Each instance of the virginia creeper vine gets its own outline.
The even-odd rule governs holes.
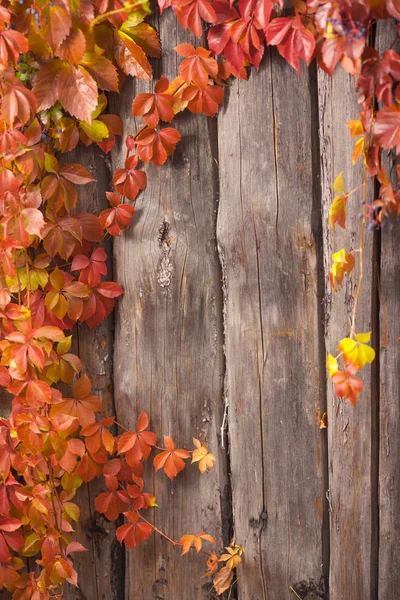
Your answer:
[[[74,498],[79,486],[101,476],[107,489],[95,499],[96,509],[112,521],[122,514],[127,521],[116,530],[117,539],[131,549],[156,532],[186,553],[192,548],[207,556],[207,575],[213,576],[217,596],[232,587],[234,570],[242,561],[243,549],[232,542],[223,555],[203,549],[203,543],[216,543],[210,533],[185,534],[177,541],[155,527],[144,514],[157,504],[154,496],[144,491],[143,464],[156,449],[153,465],[173,480],[190,457],[203,473],[212,468],[215,459],[204,441],[194,440],[195,450],[176,449],[172,439],[164,435],[164,447],[157,446],[157,435],[148,430],[149,420],[145,412],[139,415],[135,433],[102,414],[101,400],[91,393],[91,385],[78,357],[70,352],[73,326],[78,322],[95,328],[112,310],[116,299],[124,292],[118,284],[107,280],[106,254],[101,244],[106,235],[117,236],[132,223],[136,198],[148,185],[143,163],[164,164],[182,138],[176,128],[160,126],[184,110],[215,117],[231,76],[246,80],[249,66],[259,67],[267,44],[274,47],[299,72],[301,58],[308,66],[313,59],[331,76],[338,64],[354,75],[360,106],[360,117],[348,123],[355,144],[353,161],[364,160],[364,179],[357,188],[347,193],[341,173],[336,179],[329,223],[346,228],[346,206],[350,196],[362,190],[362,223],[359,249],[334,252],[330,283],[337,290],[359,260],[359,280],[349,333],[338,345],[338,357],[328,356],[328,370],[337,394],[355,404],[363,383],[355,374],[375,357],[368,333],[356,334],[356,312],[363,276],[363,248],[365,228],[380,229],[400,212],[400,192],[382,165],[382,151],[400,148],[400,56],[391,48],[381,56],[369,43],[372,27],[378,19],[400,18],[400,0],[294,0],[294,14],[282,16],[283,0],[158,0],[160,12],[171,6],[181,25],[200,38],[206,21],[208,49],[182,42],[174,50],[183,58],[176,78],[169,82],[163,75],[150,93],[136,95],[132,105],[133,116],[141,116],[145,124],[126,138],[126,161],[113,175],[114,190],[106,194],[111,207],[97,215],[77,213],[78,187],[94,179],[80,164],[60,164],[57,157],[74,149],[78,143],[97,144],[104,153],[110,152],[123,128],[118,116],[107,113],[107,92],[118,92],[126,75],[150,80],[153,72],[148,58],[159,59],[161,48],[157,33],[145,20],[150,12],[146,0],[127,0],[4,0],[0,6],[0,334],[0,383],[13,397],[10,418],[0,419],[0,588],[9,589],[14,600],[45,600],[63,597],[65,582],[77,586],[77,576],[70,554],[86,550],[70,537],[80,512]],[[367,205],[367,177],[376,177],[380,185],[379,197]],[[72,385],[71,397],[62,397],[58,384]],[[36,568],[28,569],[23,557],[32,558]]]

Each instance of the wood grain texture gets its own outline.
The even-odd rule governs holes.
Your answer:
[[[400,386],[399,382],[400,364],[399,342],[400,330],[398,317],[400,302],[400,270],[398,258],[398,251],[400,239],[398,218],[381,231],[379,292],[380,316],[379,328],[380,340],[379,438],[379,515],[379,529],[378,596],[379,600],[394,600],[398,598],[400,586],[400,485],[399,468],[400,442],[398,432],[398,424],[400,420]],[[400,46],[394,21],[379,23],[377,30],[376,46],[382,55],[386,48],[392,48],[399,54]],[[394,183],[396,182],[396,160],[394,154],[390,153],[384,158],[386,168]]]
[[[290,584],[302,598],[312,598],[314,593],[322,593],[322,507],[323,485],[319,423],[320,408],[317,303],[316,245],[311,225],[313,213],[313,168],[310,148],[311,128],[311,93],[306,69],[300,77],[274,53],[272,60],[267,56],[258,74],[252,73],[248,82],[234,82],[218,122],[220,181],[220,201],[217,232],[225,283],[225,319],[227,382],[226,391],[229,407],[229,431],[232,475],[235,540],[246,547],[245,567],[240,572],[238,585],[240,600],[280,600],[294,598]]]
[[[105,489],[101,481],[97,480],[85,485],[78,491],[77,499],[81,510],[81,519],[78,525],[76,538],[88,549],[87,553],[76,554],[73,559],[78,572],[79,588],[67,587],[66,600],[123,600],[124,553],[115,537],[116,526],[95,510],[94,503],[96,496]],[[85,325],[78,326],[74,334],[75,351],[81,358],[83,371],[90,377],[93,392],[100,397],[106,414],[114,414],[112,371],[113,353],[113,317],[109,316],[100,326],[93,330]],[[108,205],[104,192],[110,188],[110,173],[106,166],[104,154],[96,146],[88,148],[78,148],[73,154],[67,155],[69,162],[77,162],[83,165],[98,181],[79,187],[79,211],[97,214]],[[105,249],[109,256],[108,265],[108,278],[112,280],[111,243],[106,241]]]
[[[343,399],[337,399],[330,380],[327,385],[328,403],[328,433],[330,520],[330,597],[334,600],[353,598],[371,598],[372,573],[374,559],[372,548],[372,497],[371,474],[373,458],[371,451],[371,429],[372,423],[371,392],[371,369],[366,365],[361,374],[364,384],[364,389],[356,408]],[[333,198],[332,189],[335,177],[343,171],[346,187],[349,191],[363,182],[363,169],[361,164],[351,168],[352,144],[346,122],[357,117],[360,111],[355,99],[355,80],[342,69],[338,69],[332,79],[319,70],[319,96],[322,200],[323,205],[324,247],[326,281],[325,326],[327,351],[335,356],[338,342],[349,335],[351,314],[358,280],[358,261],[353,275],[343,283],[343,290],[332,293],[328,279],[332,253],[344,247],[348,250],[359,248],[361,221],[359,217],[362,192],[352,195],[348,203],[347,231],[337,226],[333,232],[328,223],[328,213]],[[357,313],[356,332],[371,332],[372,246],[373,236],[367,231],[365,241],[363,286]]]
[[[154,511],[154,524],[178,540],[183,534],[206,530],[216,537],[221,548],[222,522],[229,523],[229,510],[224,452],[219,452],[218,433],[221,425],[223,378],[221,273],[216,246],[215,231],[218,186],[216,156],[216,121],[193,115],[177,117],[173,124],[181,131],[183,139],[172,158],[161,168],[150,165],[147,169],[148,187],[138,200],[133,227],[115,241],[115,279],[125,288],[125,295],[118,305],[116,316],[115,371],[115,397],[118,420],[128,427],[135,427],[137,417],[142,410],[149,412],[151,430],[172,436],[179,447],[192,447],[192,436],[207,440],[210,448],[218,457],[218,466],[207,476],[201,476],[198,469],[190,466],[172,484],[163,473],[155,475],[148,471],[147,489],[155,494],[160,507]],[[144,545],[127,553],[126,574],[126,600],[205,600],[212,597],[209,580],[201,578],[205,571],[204,557],[191,553],[181,559],[179,551],[157,535]],[[198,42],[178,28],[175,15],[169,10],[159,25],[165,49],[162,61],[162,72],[171,79],[178,74],[179,56],[171,49],[182,41]],[[133,132],[142,124],[131,117],[131,102],[137,92],[151,89],[148,83],[127,81],[115,107],[122,116],[126,133]],[[113,155],[114,168],[124,162],[125,148]]]

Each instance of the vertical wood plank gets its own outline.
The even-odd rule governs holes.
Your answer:
[[[95,510],[94,503],[96,497],[103,489],[102,481],[96,480],[88,484],[84,484],[77,494],[77,500],[81,510],[81,519],[78,525],[76,538],[88,549],[88,553],[79,553],[74,556],[74,563],[78,571],[79,589],[67,585],[65,596],[66,600],[124,600],[124,553],[115,537],[116,526]],[[105,414],[114,414],[112,371],[113,337],[113,316],[109,316],[100,326],[93,330],[85,325],[78,326],[74,332],[74,350],[81,358],[83,371],[87,373],[92,383],[93,393],[101,397]],[[97,214],[108,205],[104,194],[110,187],[110,174],[105,163],[105,157],[101,151],[93,146],[88,148],[79,147],[68,158],[69,162],[81,163],[98,181],[79,187],[79,211]],[[108,255],[108,278],[112,280],[111,244],[107,242],[105,248]]]
[[[330,596],[333,600],[341,598],[371,598],[372,574],[376,558],[372,551],[372,497],[371,474],[373,458],[371,452],[372,403],[371,390],[371,369],[366,365],[361,374],[365,387],[355,408],[344,399],[336,399],[330,380],[327,385],[328,409],[329,495],[331,508],[330,547]],[[363,182],[363,168],[361,162],[352,169],[351,160],[353,145],[346,123],[349,119],[358,118],[359,108],[356,101],[355,80],[342,69],[337,69],[332,79],[319,70],[319,94],[322,198],[323,204],[324,252],[326,279],[326,313],[325,318],[327,351],[335,355],[338,342],[350,334],[350,320],[358,279],[358,260],[355,274],[345,281],[341,292],[332,292],[328,279],[332,254],[344,247],[348,250],[358,248],[361,224],[359,216],[362,193],[354,194],[349,200],[346,232],[337,226],[334,232],[329,228],[328,213],[333,198],[332,188],[335,177],[343,171],[346,187],[349,191]],[[371,331],[372,247],[373,235],[366,231],[364,257],[364,281],[357,314],[356,327],[357,332]]]
[[[193,436],[206,439],[212,452],[218,456],[217,467],[207,476],[201,476],[197,468],[189,466],[172,484],[162,472],[153,476],[150,468],[146,481],[148,490],[154,492],[160,508],[154,511],[154,524],[178,540],[182,534],[205,530],[215,536],[221,548],[222,519],[229,524],[229,510],[224,452],[219,452],[218,434],[222,419],[223,362],[221,273],[216,246],[215,229],[218,185],[216,155],[216,121],[193,115],[181,115],[173,122],[184,137],[174,155],[163,168],[148,166],[148,187],[138,200],[133,227],[115,242],[116,279],[126,291],[118,306],[116,318],[115,369],[115,395],[118,420],[128,427],[135,427],[137,417],[142,410],[149,412],[152,430],[172,436],[179,447],[191,447]],[[126,600],[207,599],[211,597],[209,580],[200,578],[204,573],[204,558],[193,553],[180,558],[179,551],[157,535],[145,544],[127,553],[126,572]],[[159,27],[163,45],[162,73],[171,79],[177,75],[181,58],[171,49],[181,41],[199,42],[177,26],[175,15],[170,11],[164,14]],[[151,89],[147,83],[127,80],[120,98],[114,100],[124,122],[125,134],[134,133],[140,124],[131,116],[131,104],[135,93]],[[114,168],[124,161],[125,147],[114,154]]]
[[[246,546],[245,567],[239,573],[239,599],[244,600],[280,600],[294,598],[290,585],[302,599],[323,595],[322,564],[322,530],[323,484],[319,422],[321,396],[319,387],[317,251],[312,223],[316,218],[313,194],[311,95],[307,69],[300,76],[274,53],[271,61],[269,53],[258,74],[252,73],[248,82],[234,81],[219,121],[220,203],[218,217],[218,240],[225,281],[225,320],[229,430],[233,495],[234,527],[237,542]]]
[[[381,234],[381,255],[379,297],[380,305],[380,396],[379,400],[380,414],[379,443],[379,569],[378,573],[379,591],[378,600],[394,600],[398,598],[400,583],[400,486],[399,468],[400,442],[398,432],[398,424],[400,420],[400,385],[399,381],[400,365],[399,339],[400,329],[397,316],[400,304],[400,268],[398,258],[398,250],[400,242],[399,219],[390,222]],[[394,20],[378,23],[376,46],[381,55],[388,49],[393,49],[399,54],[400,48]],[[389,175],[396,181],[395,169],[397,160],[391,152],[385,162]]]

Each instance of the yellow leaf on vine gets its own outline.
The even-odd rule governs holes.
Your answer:
[[[187,534],[181,537],[180,542],[182,546],[182,555],[186,554],[190,549],[193,546],[198,553],[201,549],[203,540],[207,541],[215,545],[215,540],[212,536],[203,532],[197,535]]]
[[[244,551],[243,547],[239,545],[231,546],[226,547],[227,553],[221,555],[219,559],[220,562],[226,561],[226,567],[230,570],[232,570],[238,566],[242,561],[241,557]]]
[[[330,354],[328,354],[326,364],[328,372],[330,377],[338,371],[338,364],[337,359]]]
[[[192,464],[198,461],[199,471],[203,474],[208,470],[212,469],[213,463],[216,459],[214,455],[208,452],[208,448],[205,444],[201,444],[199,440],[193,438],[193,442],[197,449],[193,451],[192,458]]]
[[[336,178],[334,182],[333,188],[335,193],[343,195],[344,193],[345,195],[345,187],[343,173],[341,172]]]
[[[347,213],[346,209],[348,197],[347,193],[344,195],[340,195],[335,197],[330,208],[329,213],[329,222],[333,230],[336,223],[345,230],[346,226],[346,219]]]
[[[349,274],[353,269],[355,265],[355,260],[354,256],[350,253],[346,253],[344,249],[332,254],[333,264],[330,273],[330,282],[331,286],[335,291],[341,287],[344,275]],[[339,288],[337,286],[338,284]]]
[[[372,363],[375,357],[375,350],[364,342],[370,342],[371,333],[365,333],[363,334],[357,334],[355,340],[350,338],[345,338],[341,340],[338,346],[338,350],[342,352],[347,361],[359,369],[361,369],[367,363]]]
[[[355,119],[347,121],[347,126],[349,127],[351,136],[353,138],[357,136],[365,134],[364,133],[364,128],[362,123],[361,120]]]

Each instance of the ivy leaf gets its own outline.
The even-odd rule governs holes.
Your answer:
[[[187,58],[180,64],[179,69],[182,78],[188,83],[194,83],[203,89],[206,88],[209,82],[209,77],[216,78],[218,73],[218,64],[216,60],[211,57],[211,52],[201,47],[194,48],[190,43],[182,43],[174,48],[179,55]]]
[[[176,451],[173,440],[167,436],[164,436],[164,443],[166,450],[157,455],[153,461],[156,472],[162,468],[163,468],[166,475],[172,480],[176,477],[177,474],[185,468],[185,464],[183,459],[186,459],[190,457],[190,453],[183,449],[177,449]]]
[[[74,28],[69,34],[61,43],[54,54],[62,59],[67,61],[72,64],[77,65],[82,61],[85,52],[86,44],[85,36],[80,28]]]
[[[193,442],[196,448],[193,452],[192,457],[192,464],[197,462],[199,467],[200,472],[203,474],[207,471],[213,469],[213,463],[216,459],[214,455],[208,452],[208,448],[205,444],[201,444],[200,441],[193,437]]]
[[[159,131],[152,128],[147,127],[139,133],[135,141],[137,145],[137,152],[140,159],[144,162],[150,161],[159,166],[163,165],[171,154],[175,151],[176,145],[181,139],[181,136],[176,128],[165,128]]]
[[[344,181],[342,172],[340,173],[335,180],[333,188],[335,192],[340,195],[335,197],[330,208],[329,213],[329,221],[333,230],[336,223],[345,230],[346,222],[346,218],[347,214],[346,210],[348,195],[345,191]]]
[[[214,117],[218,110],[218,106],[223,102],[224,96],[223,88],[217,85],[207,85],[204,89],[192,84],[182,91],[182,101],[187,103],[187,108],[192,112],[196,114],[202,112],[207,116]]]
[[[56,52],[61,43],[68,36],[72,23],[70,12],[63,6],[52,2],[47,5],[46,16],[46,25],[44,31],[45,38],[54,52]]]
[[[156,30],[152,26],[147,23],[140,23],[133,27],[130,27],[128,33],[135,43],[140,46],[147,55],[153,58],[160,58],[161,54],[161,46],[158,34]]]
[[[157,438],[154,433],[146,430],[149,423],[149,419],[146,413],[142,412],[139,417],[137,423],[137,430],[134,432],[127,432],[122,435],[118,443],[118,454],[124,453],[128,464],[133,467],[139,462],[147,459],[151,451],[151,448],[156,444]]]
[[[203,35],[203,28],[201,23],[201,19],[209,23],[217,23],[217,16],[212,3],[211,3],[206,0],[174,0],[172,5],[180,24],[185,28],[190,30],[195,36],[200,37]]]
[[[345,274],[350,274],[354,268],[355,264],[355,260],[354,255],[350,253],[346,253],[344,249],[332,254],[333,264],[330,273],[330,282],[332,289],[336,290],[340,288],[342,284],[343,280]]]
[[[129,200],[133,201],[136,197],[140,190],[145,190],[147,182],[147,177],[145,172],[134,168],[138,165],[138,156],[131,156],[126,159],[124,169],[117,169],[114,173],[113,178],[113,182],[117,191],[124,196],[126,196]]]
[[[370,340],[371,332],[363,334],[357,334],[355,340],[350,338],[345,338],[341,340],[338,346],[338,350],[342,352],[347,362],[349,362],[360,370],[367,363],[372,363],[375,357],[375,350],[367,344]]]
[[[393,105],[394,106],[381,108],[377,113],[372,128],[372,132],[381,147],[387,150],[391,149],[393,146],[400,147],[400,107]]]
[[[58,98],[64,109],[77,118],[81,120],[91,122],[92,114],[96,107],[98,97],[97,86],[94,80],[91,76],[82,66],[72,67],[68,65],[59,74],[57,80]]]
[[[153,528],[147,523],[140,521],[140,516],[138,512],[134,511],[124,513],[128,521],[129,522],[117,528],[116,532],[116,536],[121,545],[124,541],[126,548],[133,548],[141,542],[146,540],[153,533]]]
[[[193,535],[189,534],[182,536],[180,540],[180,544],[182,545],[182,551],[181,555],[188,553],[191,547],[195,548],[197,552],[200,552],[202,545],[203,540],[207,541],[213,544],[217,543],[211,535],[202,532],[197,535]]]
[[[29,49],[29,44],[27,38],[21,33],[15,30],[9,30],[0,31],[0,65],[5,69],[9,67],[9,62],[16,63],[18,60],[20,54],[28,53]]]
[[[141,47],[137,44],[126,34],[121,31],[115,31],[114,38],[114,57],[119,66],[125,74],[147,80],[151,80],[152,69],[144,52]]]
[[[161,77],[159,81],[155,84],[154,94],[148,93],[138,94],[134,99],[132,105],[132,114],[135,116],[142,116],[146,124],[150,127],[154,128],[160,120],[166,122],[171,122],[174,117],[174,97],[167,93],[169,82],[167,78]]]
[[[299,58],[301,58],[309,65],[313,57],[316,44],[314,35],[304,26],[298,14],[294,17],[282,17],[273,19],[267,26],[265,32],[266,38],[268,45],[276,45],[280,54],[284,57],[291,66],[300,72],[300,67]]]
[[[92,52],[85,52],[81,63],[94,79],[101,90],[118,92],[119,90],[117,70],[116,69],[112,62],[102,55]]]
[[[233,572],[226,567],[222,567],[218,572],[213,581],[214,587],[218,596],[222,594],[231,587],[233,580]]]
[[[344,397],[353,405],[357,402],[359,393],[363,390],[363,381],[355,377],[354,376],[358,369],[352,365],[348,365],[344,371],[339,370],[333,374],[331,378],[334,384],[334,389],[336,394],[339,398]]]

